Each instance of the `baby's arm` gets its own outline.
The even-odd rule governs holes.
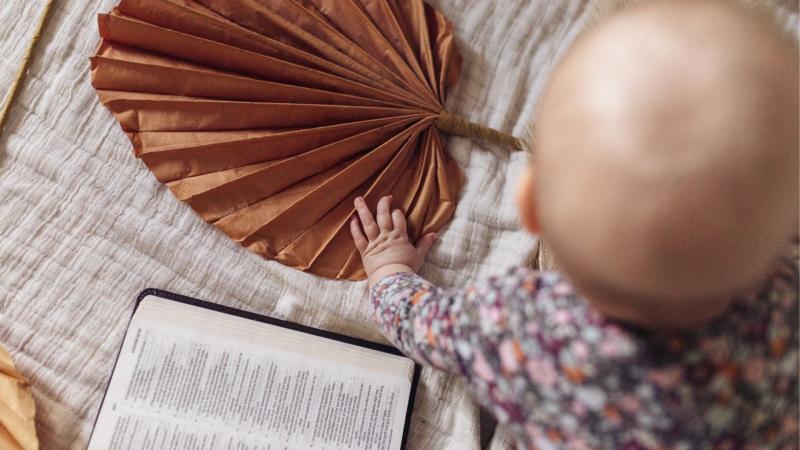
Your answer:
[[[439,288],[415,274],[436,236],[428,235],[415,247],[408,240],[404,216],[398,209],[390,213],[390,197],[384,197],[378,202],[375,219],[361,198],[356,198],[355,205],[358,216],[351,223],[351,230],[369,279],[371,301],[384,333],[399,349],[418,361],[461,374],[470,379],[476,375],[488,377],[491,369],[484,355],[494,355],[498,351],[517,353],[513,342],[503,343],[503,339],[514,333],[513,326],[502,322],[510,309],[520,307],[534,295],[536,286],[530,271],[520,269],[503,278],[498,277],[461,289],[446,290]]]
[[[524,301],[531,301],[535,291],[534,272],[518,267],[502,277],[494,277],[461,289],[442,289],[413,273],[400,273],[384,277],[370,290],[370,298],[383,332],[399,349],[419,362],[462,375],[472,382],[496,381],[498,352],[511,366],[521,363],[521,349],[515,332],[521,318],[514,309]]]
[[[379,202],[376,221],[360,199],[355,203],[361,221],[366,224],[363,233],[356,218],[352,224],[352,231],[370,280],[370,297],[383,332],[399,349],[417,361],[464,376],[478,398],[500,421],[520,433],[528,433],[534,438],[548,432],[557,437],[563,432],[573,432],[577,420],[587,424],[587,437],[599,436],[611,427],[635,426],[652,429],[672,426],[669,421],[641,424],[635,411],[623,411],[618,408],[632,386],[644,383],[644,388],[651,389],[651,382],[641,379],[636,341],[587,305],[557,273],[519,268],[460,289],[442,289],[415,274],[430,244],[414,247],[408,240],[403,216],[397,211],[390,215],[388,197]],[[551,424],[550,429],[539,428],[528,421],[534,416],[539,423]],[[660,403],[654,398],[648,398],[657,408]],[[601,448],[597,441],[587,448]]]

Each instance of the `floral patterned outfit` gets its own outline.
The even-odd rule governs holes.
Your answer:
[[[523,448],[550,449],[798,449],[798,266],[788,260],[759,291],[739,297],[723,315],[702,328],[678,334],[658,334],[612,321],[590,307],[558,273],[520,268],[463,289],[444,290],[413,274],[393,274],[382,279],[370,292],[376,316],[388,338],[400,349],[419,362],[462,375],[479,400],[514,434]]]

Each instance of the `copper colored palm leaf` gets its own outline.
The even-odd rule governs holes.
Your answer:
[[[447,90],[457,81],[461,60],[454,44],[451,24],[437,11],[419,0],[123,0],[113,12],[99,15],[99,30],[103,39],[92,61],[92,84],[132,141],[136,155],[179,199],[188,203],[201,217],[250,250],[291,267],[332,278],[361,279],[365,275],[348,231],[354,197],[362,195],[373,208],[380,196],[393,194],[395,205],[407,214],[411,239],[442,228],[452,216],[463,176],[445,150],[436,125]]]

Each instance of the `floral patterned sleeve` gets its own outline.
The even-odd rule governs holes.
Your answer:
[[[538,273],[524,268],[515,268],[503,276],[497,276],[461,289],[442,289],[415,274],[399,273],[385,277],[372,288],[370,295],[376,318],[381,325],[384,334],[402,351],[419,362],[463,375],[469,379],[490,380],[495,379],[495,365],[501,362],[513,366],[522,361],[522,351],[520,338],[532,330],[528,316],[534,313],[529,304],[545,280]],[[499,357],[503,361],[493,361]]]
[[[522,448],[557,449],[619,448],[628,450],[714,448],[798,448],[798,406],[798,268],[796,260],[783,263],[761,289],[735,299],[726,314],[695,330],[669,334],[644,331],[609,319],[592,308],[559,273],[518,268],[461,289],[443,289],[414,274],[401,273],[387,276],[372,288],[370,298],[384,334],[402,351],[421,363],[464,376],[474,394],[519,441]]]

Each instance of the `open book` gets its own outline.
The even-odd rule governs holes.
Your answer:
[[[145,449],[185,448],[198,449],[399,449],[404,447],[418,371],[413,361],[401,355],[394,348],[249,313],[149,288],[140,295],[126,334],[89,443],[89,450],[126,448]]]

